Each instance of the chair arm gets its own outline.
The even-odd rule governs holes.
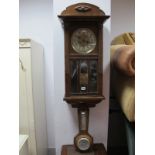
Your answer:
[[[119,71],[124,74],[130,76],[134,76],[135,74],[135,45],[112,45],[111,48],[111,65]]]

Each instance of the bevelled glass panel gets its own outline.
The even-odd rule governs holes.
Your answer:
[[[84,94],[96,94],[97,92],[97,60],[72,60],[70,61],[71,73],[71,92],[73,95]]]
[[[73,61],[71,61],[71,92],[74,93],[78,93],[78,75],[79,61],[77,60]]]
[[[89,63],[89,92],[95,93],[96,91],[97,93],[97,60],[90,60]]]

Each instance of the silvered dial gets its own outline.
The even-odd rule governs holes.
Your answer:
[[[89,149],[90,147],[90,143],[88,139],[84,137],[80,139],[79,139],[78,143],[78,147],[81,151],[85,151]]]
[[[80,28],[76,30],[75,30],[72,35],[71,40],[71,44],[73,49],[77,52],[81,54],[86,54],[91,52],[95,49],[96,43],[96,39],[95,35],[93,31],[87,28]]]

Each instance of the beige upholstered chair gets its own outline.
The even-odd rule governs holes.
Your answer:
[[[119,103],[123,113],[124,113],[125,117],[125,122],[127,139],[129,155],[135,155],[135,130],[134,126],[135,122],[135,44],[134,33],[124,33],[113,40],[111,44],[111,94],[114,98],[115,97],[117,103]]]
[[[130,122],[134,122],[135,120],[135,46],[134,33],[125,33],[117,37],[112,41],[111,48],[111,92],[116,99],[117,101],[120,105],[122,110],[126,117]]]

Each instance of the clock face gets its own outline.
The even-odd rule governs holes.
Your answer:
[[[89,149],[90,147],[90,142],[87,138],[83,137],[84,138],[79,139],[78,144],[77,143],[78,148],[82,151],[85,151]]]
[[[96,45],[96,39],[95,35],[93,31],[87,28],[80,28],[76,30],[75,30],[72,35],[71,40],[71,44],[73,49],[77,52],[81,54],[87,54],[91,52],[95,49]]]

